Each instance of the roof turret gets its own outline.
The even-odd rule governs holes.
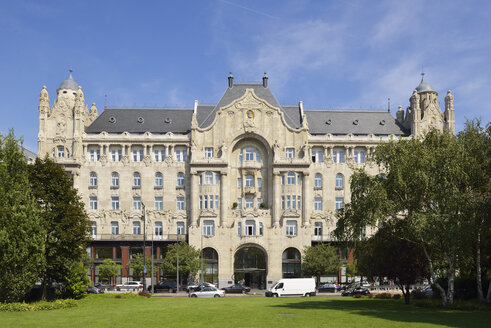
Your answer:
[[[421,73],[422,77],[420,84],[416,87],[416,91],[419,93],[424,92],[435,92],[432,87],[431,85],[424,81],[424,77],[425,73]]]
[[[75,82],[72,76],[72,71],[70,68],[69,72],[70,71],[69,77],[60,84],[59,89],[65,89],[78,90],[79,86],[77,82]]]

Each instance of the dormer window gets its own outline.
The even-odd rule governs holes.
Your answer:
[[[95,162],[100,160],[100,151],[99,147],[89,147],[88,154],[88,160],[92,162]]]
[[[323,161],[323,149],[319,148],[313,148],[312,151],[312,162],[315,163],[322,163]]]
[[[132,147],[132,158],[133,162],[138,162],[143,161],[144,154],[143,149],[142,147]]]

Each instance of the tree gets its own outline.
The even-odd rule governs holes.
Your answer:
[[[105,259],[103,263],[98,266],[99,273],[99,277],[103,280],[107,280],[110,283],[113,277],[118,275],[121,268],[121,265],[116,264],[113,260],[109,259]]]
[[[143,253],[140,253],[133,255],[131,261],[129,262],[129,266],[133,271],[133,275],[136,276],[143,276],[144,272],[144,257]],[[147,273],[151,272],[152,261],[150,257],[146,257],[145,261],[145,265],[147,268]],[[155,270],[155,265],[154,268]]]
[[[34,164],[29,169],[29,178],[33,195],[37,200],[40,211],[41,222],[45,231],[44,239],[45,247],[44,257],[46,265],[40,277],[43,289],[43,299],[46,299],[46,289],[52,282],[61,281],[69,274],[71,264],[75,262],[82,262],[86,254],[86,247],[89,241],[89,235],[90,223],[84,210],[84,206],[74,187],[71,179],[61,166],[46,157],[44,160],[37,158]]]
[[[399,286],[403,293],[406,305],[410,302],[410,285],[414,284],[418,280],[428,277],[427,263],[424,252],[419,245],[406,239],[400,238],[409,230],[403,226],[407,223],[403,221],[398,222],[387,223],[377,231],[375,235],[368,239],[361,251],[357,253],[357,256],[363,264],[360,268],[361,273],[372,278],[376,276],[380,277],[384,276],[392,280]]]
[[[340,258],[338,249],[323,243],[321,243],[314,246],[309,246],[305,248],[304,253],[304,257],[302,263],[302,267],[304,275],[308,275],[315,276],[317,280],[317,285],[321,284],[320,283],[320,276],[324,274],[337,274],[340,266]]]
[[[83,297],[90,282],[90,280],[87,274],[87,267],[81,262],[73,262],[69,267],[69,269],[64,278],[64,281],[61,289],[59,295],[64,298],[68,298],[79,299]]]
[[[20,141],[15,139],[13,130],[6,136],[0,136],[0,260],[0,302],[13,302],[22,299],[34,285],[44,267],[44,259],[43,255],[45,250],[44,233],[40,220],[36,202],[32,196],[27,176],[28,164],[22,152],[22,145]]]
[[[484,246],[491,235],[491,125],[488,124],[487,129],[481,126],[481,122],[478,120],[466,121],[464,130],[459,133],[457,137],[464,151],[465,161],[465,170],[469,177],[469,182],[467,190],[467,194],[471,195],[468,200],[465,210],[467,222],[464,226],[468,229],[469,237],[469,242],[463,245],[471,245],[470,250],[474,255],[469,257],[474,258],[475,264],[475,270],[478,300],[482,301],[491,302],[491,278],[486,298],[484,296],[482,282],[482,251],[486,249]]]
[[[161,267],[164,272],[165,276],[174,275],[174,277],[177,273],[177,249],[179,249],[179,275],[180,281],[184,281],[183,278],[187,278],[191,275],[196,275],[200,267],[200,251],[188,244],[184,242],[179,242],[181,243],[172,244],[168,246],[166,254],[163,262]]]
[[[370,176],[361,169],[351,177],[352,202],[345,207],[345,211],[339,212],[337,227],[335,233],[338,238],[355,240],[362,238],[361,232],[363,227],[370,226],[375,228],[381,223],[402,220],[407,223],[406,228],[412,237],[411,241],[421,246],[427,260],[432,282],[440,292],[443,305],[453,303],[457,253],[465,232],[462,228],[465,205],[469,198],[466,188],[468,182],[464,164],[465,160],[462,146],[453,135],[432,130],[421,139],[403,139],[379,145],[372,160],[384,174],[383,176]],[[446,291],[437,281],[437,271],[445,273],[449,285]],[[406,233],[401,232],[401,239]]]
[[[352,279],[350,279],[350,282],[353,282],[354,279],[353,278],[356,276],[360,275],[360,271],[358,269],[358,260],[356,259],[346,264],[346,276]]]

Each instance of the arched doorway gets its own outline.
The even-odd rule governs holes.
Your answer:
[[[267,255],[262,249],[256,246],[246,246],[241,248],[235,253],[234,262],[234,277],[235,283],[240,283],[252,288],[265,289],[266,285],[267,263]]]
[[[218,284],[218,254],[215,249],[208,247],[203,249],[203,261],[205,266],[203,280],[211,283]]]
[[[285,250],[282,255],[282,278],[297,278],[301,277],[301,254],[296,248],[290,247]]]

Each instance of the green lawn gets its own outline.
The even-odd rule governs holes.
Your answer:
[[[402,301],[330,297],[296,298],[233,297],[217,299],[161,298],[147,298],[135,296],[116,299],[114,295],[92,295],[80,301],[78,307],[66,309],[48,311],[0,313],[0,326],[4,328],[9,327],[109,327],[113,328],[126,327],[308,327],[423,327],[491,327],[491,311],[477,312],[427,309],[404,305]]]

